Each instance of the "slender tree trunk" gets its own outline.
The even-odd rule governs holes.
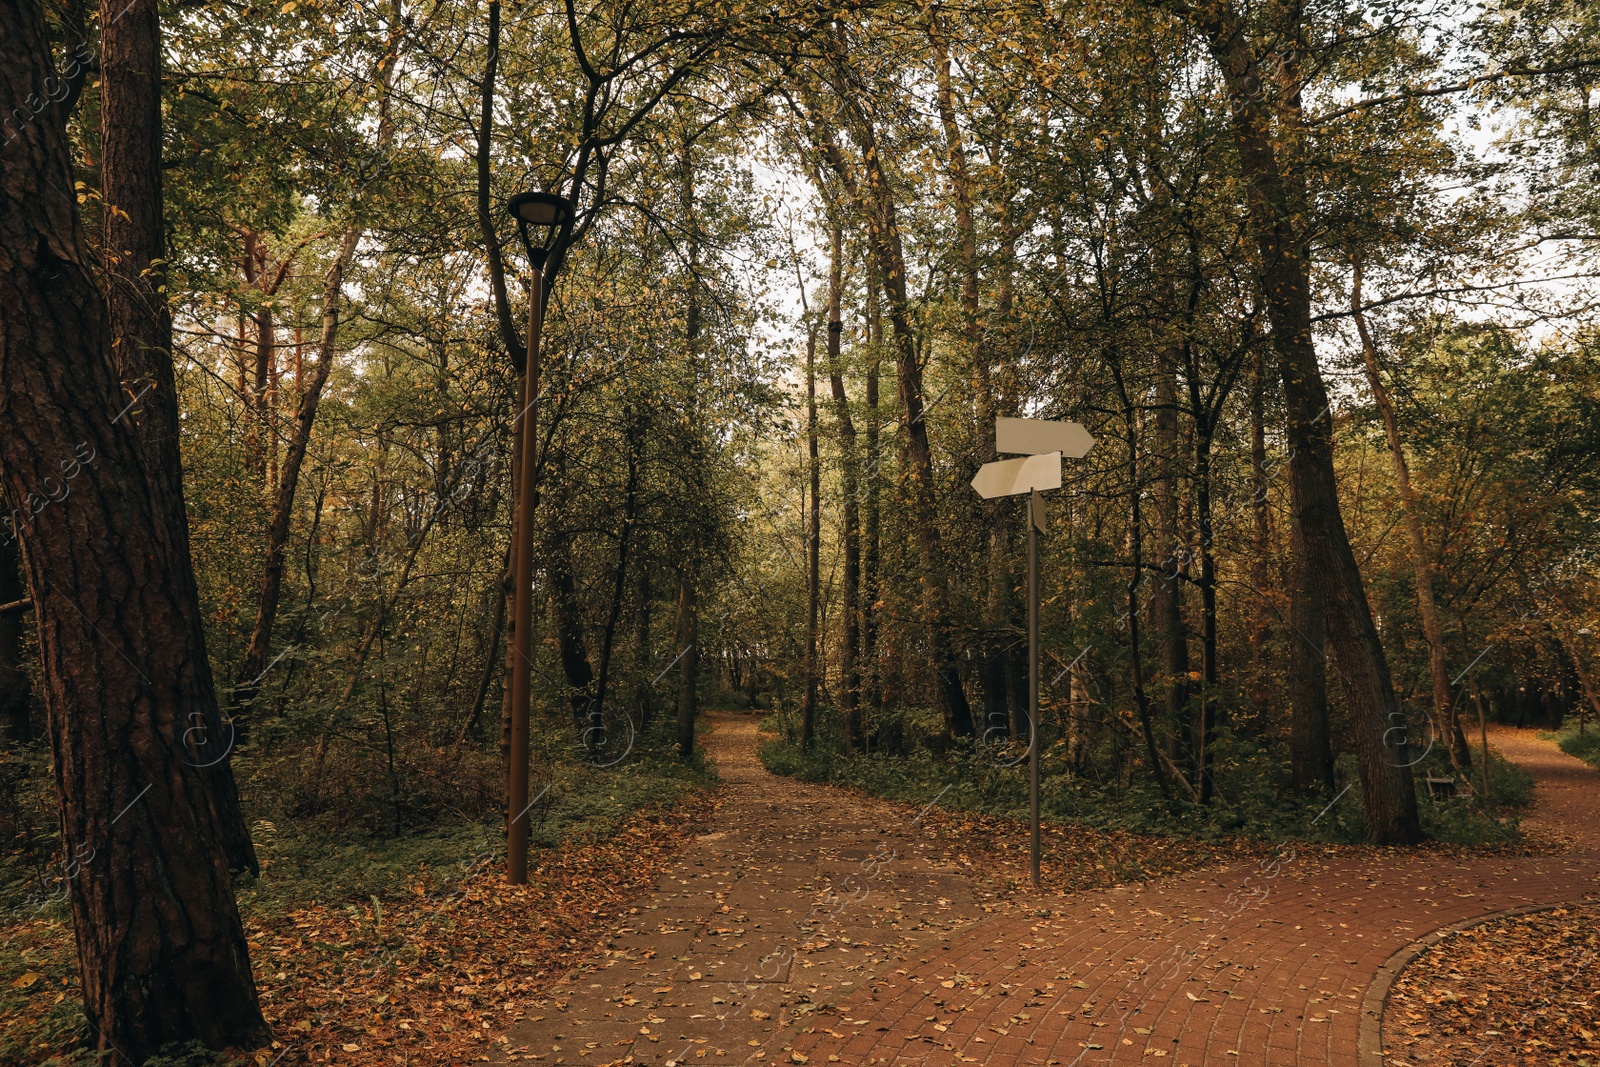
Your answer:
[[[1199,537],[1200,561],[1199,583],[1202,601],[1202,686],[1197,734],[1199,756],[1197,768],[1201,803],[1210,803],[1215,791],[1213,776],[1216,729],[1221,712],[1217,697],[1219,681],[1216,575],[1213,542],[1214,537],[1211,500],[1211,443],[1212,429],[1208,419],[1198,419],[1194,429],[1195,447],[1194,498]]]
[[[929,13],[929,27],[936,77],[936,101],[945,140],[945,162],[954,202],[954,220],[959,241],[961,333],[963,356],[972,381],[976,463],[980,465],[996,458],[993,433],[996,409],[990,357],[982,342],[978,241],[974,210],[975,194],[964,138],[957,115],[948,44],[936,14]],[[1006,660],[1006,614],[1011,601],[1005,555],[1005,511],[1003,501],[987,501],[973,495],[971,502],[984,535],[986,589],[983,608],[984,634],[978,650],[986,730],[1009,733]]]
[[[455,739],[455,747],[459,747],[477,727],[497,673],[497,666],[505,663],[501,643],[507,623],[506,575],[510,566],[510,546],[509,541],[500,571],[501,579],[489,597],[494,601],[494,615],[484,648],[484,663],[471,709]]]
[[[299,480],[323,388],[328,380],[335,355],[345,276],[364,230],[358,226],[347,227],[324,279],[323,308],[317,365],[309,383],[300,383],[301,398],[274,497],[272,522],[269,528],[256,615],[246,653],[240,665],[230,700],[230,712],[242,731],[247,730],[268,660],[272,635],[280,603],[286,551],[293,519]],[[392,146],[395,130],[390,104],[402,33],[399,0],[391,0],[389,36],[378,74],[380,92],[376,147],[380,154]],[[257,388],[264,389],[272,358],[270,349],[271,321],[269,311],[265,320],[258,319],[258,328],[267,331],[258,343]]]
[[[1192,741],[1185,735],[1189,725],[1189,646],[1183,617],[1182,586],[1187,570],[1187,552],[1179,521],[1178,482],[1176,464],[1179,446],[1176,376],[1177,360],[1168,345],[1159,351],[1155,388],[1152,498],[1155,514],[1156,552],[1161,562],[1152,590],[1152,626],[1159,651],[1168,716],[1177,742],[1172,753],[1175,760],[1183,758],[1185,749],[1199,750],[1204,747],[1197,732]]]
[[[837,223],[831,227],[828,340],[827,361],[840,438],[842,503],[843,579],[843,629],[840,700],[847,752],[856,753],[865,748],[861,714],[861,671],[862,641],[860,495],[862,481],[857,450],[857,431],[851,414],[841,363],[842,320],[842,228]]]
[[[692,757],[694,750],[696,717],[698,712],[698,697],[697,688],[699,665],[697,594],[693,563],[689,561],[680,574],[676,629],[676,642],[680,655],[680,671],[677,704],[677,739],[680,757],[686,760]]]
[[[883,705],[882,674],[879,665],[879,640],[878,603],[880,594],[881,520],[879,492],[879,474],[882,461],[879,374],[882,333],[880,291],[875,268],[868,264],[867,273],[868,362],[865,380],[866,425],[865,430],[865,467],[862,480],[863,508],[863,535],[861,617],[862,661],[864,665],[864,702],[869,708],[880,709]]]
[[[820,595],[820,472],[817,416],[815,355],[816,333],[814,326],[808,324],[806,364],[807,410],[807,470],[809,490],[809,504],[806,515],[807,602],[806,631],[803,666],[804,688],[801,715],[801,751],[809,753],[814,736],[818,693],[818,630]]]
[[[1271,515],[1268,498],[1264,410],[1265,372],[1258,358],[1253,371],[1250,397],[1251,431],[1252,496],[1251,501],[1254,520],[1254,534],[1251,564],[1251,582],[1256,594],[1253,623],[1249,638],[1250,666],[1248,698],[1258,712],[1267,708],[1271,701],[1267,672],[1267,650],[1272,634],[1272,604],[1268,601],[1270,580],[1268,566],[1271,549]]]
[[[630,554],[633,544],[634,529],[638,520],[643,441],[645,431],[642,417],[631,406],[625,411],[627,471],[624,493],[624,509],[622,525],[618,537],[618,557],[611,602],[602,634],[598,676],[594,701],[590,715],[590,729],[603,729],[604,700],[608,689],[615,636],[623,611]]]
[[[95,285],[78,220],[63,114],[51,108],[20,129],[0,157],[0,182],[6,205],[0,216],[0,412],[0,489],[8,511],[18,509],[27,585],[35,609],[63,849],[63,874],[77,945],[85,1012],[99,1048],[141,1063],[167,1042],[198,1039],[213,1047],[257,1048],[270,1038],[259,1008],[229,874],[228,838],[239,818],[213,686],[182,508],[170,359],[162,337],[119,298],[115,311]],[[130,7],[104,37],[103,107],[136,126],[133,141],[120,144],[117,180],[105,191],[135,219],[117,246],[142,256],[159,251],[160,224],[159,155],[159,31],[153,1]],[[43,11],[31,0],[0,6],[0,95],[22,101],[55,75]],[[136,426],[120,383],[128,365],[112,355],[118,338],[149,361],[138,376],[166,372],[160,402],[169,422],[148,406]],[[164,296],[153,317],[165,322]]]
[[[1306,796],[1334,787],[1333,766],[1326,687],[1326,632],[1320,596],[1299,524],[1291,523],[1290,589],[1287,688],[1291,710],[1290,735],[1291,773],[1294,790]]]
[[[887,297],[893,337],[907,463],[904,475],[913,528],[921,565],[923,594],[938,701],[950,736],[971,737],[974,733],[971,711],[961,680],[959,655],[951,631],[952,617],[947,563],[941,542],[934,502],[934,477],[921,370],[912,323],[904,252],[893,195],[882,168],[882,157],[873,123],[860,115],[853,131],[862,145],[866,186],[858,187],[837,149],[828,143],[831,164],[872,221],[868,234]]]
[[[680,667],[676,709],[676,728],[680,759],[689,760],[694,755],[696,717],[698,713],[699,641],[698,618],[698,589],[700,558],[693,551],[679,564],[679,591],[675,630],[675,638]],[[690,411],[697,413],[700,381],[699,346],[702,327],[698,280],[698,256],[700,249],[700,233],[695,194],[692,146],[686,141],[682,147],[682,209],[688,226],[689,292],[685,323],[686,370],[690,385]],[[697,435],[693,440],[697,453],[700,441]]]
[[[639,729],[643,732],[653,718],[655,703],[652,669],[652,596],[653,591],[650,543],[642,533],[636,555],[638,561],[634,571],[634,697],[632,703],[639,713]]]
[[[588,659],[576,582],[572,564],[570,537],[563,531],[551,530],[544,552],[545,565],[557,630],[559,652],[574,725],[580,733],[587,727],[586,717],[590,706],[594,674]]]
[[[1141,641],[1139,591],[1143,578],[1143,525],[1141,499],[1143,494],[1138,461],[1138,423],[1132,399],[1128,393],[1119,364],[1113,363],[1113,371],[1122,400],[1130,491],[1128,524],[1125,533],[1125,547],[1129,560],[1130,576],[1126,586],[1129,635],[1130,678],[1141,732],[1152,773],[1165,799],[1171,802],[1172,792],[1164,762],[1155,737],[1151,704],[1144,682]]]
[[[477,220],[486,258],[487,271],[494,303],[499,336],[516,371],[521,375],[525,369],[526,350],[513,317],[503,258],[492,205],[491,153],[501,22],[501,0],[489,0],[485,72],[479,83],[479,122],[474,160],[475,164]],[[512,511],[517,510],[513,500]]]
[[[1362,782],[1368,839],[1375,843],[1402,844],[1420,840],[1421,834],[1403,714],[1395,697],[1387,662],[1339,507],[1327,394],[1312,338],[1310,261],[1299,204],[1306,203],[1303,176],[1280,169],[1279,147],[1302,141],[1298,97],[1279,100],[1277,122],[1269,108],[1251,39],[1231,3],[1221,2],[1199,9],[1182,8],[1181,12],[1204,36],[1228,86],[1234,136],[1249,204],[1247,219],[1259,246],[1262,289],[1287,405],[1292,503],[1322,600],[1329,642],[1348,701]]]
[[[1457,773],[1464,775],[1471,765],[1471,753],[1454,700],[1446,660],[1443,631],[1435,600],[1434,579],[1438,567],[1423,531],[1420,498],[1410,476],[1394,405],[1382,378],[1376,347],[1364,315],[1362,301],[1362,265],[1359,259],[1352,264],[1352,313],[1361,343],[1364,370],[1375,401],[1381,413],[1412,550],[1413,576],[1423,634],[1429,646],[1429,663],[1435,729],[1447,737],[1447,747]]]
[[[271,439],[268,411],[270,381],[274,361],[275,323],[270,305],[264,302],[255,314],[256,342],[256,353],[251,384],[251,399],[257,444],[257,452],[253,458],[256,465],[255,475],[261,480],[263,492],[270,494],[270,470],[269,455],[275,454]]]
[[[333,365],[342,299],[343,277],[360,238],[360,229],[347,230],[324,280],[323,311],[318,360],[305,387],[285,454],[275,495],[271,525],[268,530],[256,615],[247,649],[238,670],[229,705],[230,714],[242,734],[247,733],[263,678],[267,669],[272,636],[281,599],[287,549],[292,526],[299,481],[321,395]]]

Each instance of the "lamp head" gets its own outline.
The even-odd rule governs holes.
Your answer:
[[[515,219],[530,260],[536,270],[542,270],[550,254],[570,237],[574,216],[574,208],[570,201],[556,194],[535,191],[519,193],[507,201],[507,211]]]

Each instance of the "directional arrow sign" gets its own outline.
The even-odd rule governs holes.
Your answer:
[[[1001,453],[1034,455],[1059,451],[1065,458],[1081,458],[1091,450],[1096,441],[1083,426],[1075,422],[1001,417],[996,420],[996,450]]]
[[[979,468],[971,483],[972,487],[983,497],[987,499],[1039,490],[1058,489],[1061,485],[1062,454],[1057,451],[1018,459],[990,462]]]

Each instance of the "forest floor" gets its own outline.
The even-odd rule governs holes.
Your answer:
[[[757,727],[749,717],[721,716],[706,745],[724,782],[712,827],[698,834],[655,887],[608,930],[594,953],[526,1010],[484,1053],[493,1061],[557,1063],[896,1064],[1318,1064],[1355,1064],[1365,995],[1379,969],[1396,951],[1442,926],[1520,906],[1579,900],[1600,891],[1600,797],[1555,763],[1535,763],[1541,791],[1529,847],[1506,850],[1348,848],[1259,844],[1209,847],[1061,827],[1048,828],[1043,890],[1026,885],[1024,840],[1016,824],[954,815],[905,805],[769,774],[756,758]],[[1554,745],[1497,734],[1512,759],[1541,758]],[[1549,830],[1576,825],[1584,832],[1560,837]]]
[[[1455,931],[1411,961],[1389,992],[1383,1027],[1386,1062],[1394,1067],[1410,1065],[1600,1063],[1600,904],[1593,903],[1501,918]],[[1536,775],[1535,807],[1523,825],[1536,835],[1560,836],[1595,855],[1600,849],[1600,776],[1583,762],[1560,751],[1548,734],[1496,726],[1490,734],[1494,747]]]

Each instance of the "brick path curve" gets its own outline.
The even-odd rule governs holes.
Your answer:
[[[1403,946],[1442,926],[1512,907],[1582,898],[1600,891],[1600,792],[1593,772],[1527,733],[1499,730],[1494,741],[1512,758],[1530,763],[1541,783],[1534,825],[1581,828],[1560,855],[1464,858],[1429,850],[1284,851],[1259,863],[1068,897],[990,899],[959,857],[932,845],[892,807],[844,792],[768,775],[754,758],[755,726],[749,719],[723,718],[707,744],[727,786],[718,820],[660,885],[549,998],[535,1002],[489,1055],[499,1062],[821,1064],[1230,1065],[1355,1064],[1362,998],[1381,964]],[[873,859],[893,852],[892,870]]]
[[[1253,867],[1225,869],[1149,885],[1080,895],[1048,916],[1004,914],[963,932],[959,940],[907,962],[851,1010],[857,1023],[843,1039],[814,1029],[795,1043],[803,1055],[855,1064],[936,1064],[982,1062],[1029,1064],[1319,1065],[1355,1063],[1363,996],[1380,966],[1397,950],[1439,927],[1514,907],[1578,899],[1600,891],[1600,783],[1594,771],[1526,731],[1500,729],[1494,742],[1508,757],[1531,766],[1539,783],[1531,826],[1568,831],[1570,850],[1549,856],[1448,858],[1437,852],[1383,849],[1326,858],[1285,853]]]

